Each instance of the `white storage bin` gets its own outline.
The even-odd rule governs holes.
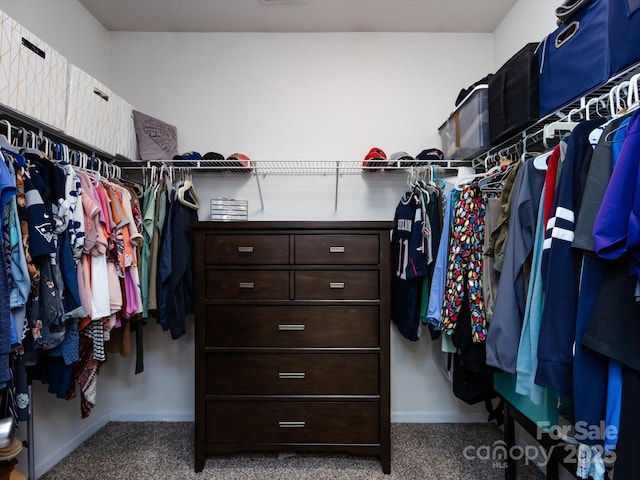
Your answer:
[[[1,11],[0,14],[0,103],[23,114],[60,130],[64,129],[66,116],[67,60],[48,45]]]
[[[480,85],[473,90],[459,105],[446,121],[438,128],[442,143],[442,150],[446,159],[469,159],[481,153],[490,147],[489,130],[488,85]]]
[[[115,141],[114,154],[122,156],[130,160],[135,160],[139,158],[137,151],[137,141],[133,118],[133,107],[129,103],[119,96],[114,94],[109,101],[111,113],[111,124],[113,139]]]
[[[69,64],[68,100],[67,115],[65,132],[69,135],[109,154],[115,154],[116,144],[114,132],[113,107],[111,103],[113,96],[111,90],[75,65]]]

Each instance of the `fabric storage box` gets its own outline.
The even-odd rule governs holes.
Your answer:
[[[595,0],[579,10],[570,20],[560,26],[543,41],[539,47],[539,91],[540,115],[544,116],[587,93],[605,82],[610,76],[609,39],[609,0]],[[620,2],[627,0],[614,0]]]
[[[505,140],[511,135],[533,123],[539,118],[538,77],[537,43],[529,43],[508,60],[493,76],[488,83],[489,125],[490,144],[494,146]]]
[[[475,87],[443,124],[438,129],[440,134],[444,156],[448,159],[467,159],[481,153],[489,148],[489,123],[488,100],[488,85],[480,85]]]
[[[609,46],[611,66],[611,75],[618,73],[630,66],[640,62],[640,0],[609,0]]]
[[[112,95],[111,90],[90,75],[74,65],[70,64],[69,69],[68,99],[67,118],[65,132],[69,135],[85,143],[110,154],[115,154],[115,136],[113,130],[112,118],[113,108],[109,102]]]
[[[0,11],[0,103],[27,116],[60,130],[64,129],[66,112],[67,59],[4,13]]]
[[[113,151],[115,155],[124,157],[130,160],[134,160],[138,159],[137,150],[137,141],[133,117],[133,107],[121,97],[114,94],[109,101],[110,112],[109,114],[113,139],[115,143]]]

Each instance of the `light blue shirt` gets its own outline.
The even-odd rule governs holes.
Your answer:
[[[444,295],[448,256],[449,252],[449,241],[452,213],[452,208],[459,198],[460,192],[455,190],[449,192],[448,200],[445,207],[442,232],[439,243],[438,252],[435,263],[434,268],[429,296],[429,305],[427,313],[427,322],[432,325],[437,330],[441,330],[442,300]]]

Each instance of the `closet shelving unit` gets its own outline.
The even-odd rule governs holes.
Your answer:
[[[53,148],[56,143],[63,145],[70,151],[74,150],[80,153],[86,158],[92,158],[95,162],[95,166],[104,166],[112,164],[121,159],[82,142],[47,124],[34,119],[3,105],[0,105],[0,135],[4,135],[7,140],[19,139],[17,147],[26,146],[32,148],[45,149],[49,158],[53,158]],[[32,385],[28,386],[30,420],[26,422],[27,431],[26,435],[27,439],[22,442],[27,451],[27,465],[28,473],[27,478],[31,480],[35,478],[34,426]],[[28,143],[23,145],[23,140]]]
[[[29,147],[47,150],[47,154],[49,158],[53,158],[51,150],[56,143],[63,145],[70,151],[75,150],[83,154],[87,157],[96,160],[100,163],[111,164],[130,160],[118,155],[113,155],[68,135],[62,131],[3,105],[0,105],[0,134],[4,135],[9,139],[9,129],[11,129],[13,138],[22,135],[29,143]],[[39,143],[36,145],[32,145],[33,140]],[[26,146],[19,143],[19,147]]]
[[[523,158],[527,153],[532,154],[551,148],[550,141],[554,141],[553,145],[557,144],[563,134],[571,129],[572,123],[595,116],[610,115],[632,104],[637,104],[640,99],[638,91],[640,87],[640,63],[638,63],[613,76],[600,86],[537,121],[517,134],[471,159],[473,168],[480,172],[485,171],[497,164],[502,156],[508,156],[516,153]],[[546,468],[546,479],[559,480],[559,467],[566,459],[566,453],[562,447],[573,440],[567,439],[560,439],[556,436],[542,434],[537,424],[511,404],[508,399],[504,398],[504,439],[507,450],[515,446],[515,421],[536,440],[550,454]],[[513,480],[517,478],[515,461],[509,455],[506,461],[505,480]],[[572,478],[579,478],[575,471],[575,463],[571,463],[565,466]]]
[[[373,178],[402,174],[411,175],[421,174],[429,170],[439,175],[463,167],[472,167],[472,162],[468,160],[460,160],[448,159],[428,161],[418,161],[412,166],[363,167],[363,160],[343,160],[322,159],[318,160],[252,160],[252,167],[242,167],[230,166],[230,160],[165,160],[134,162],[117,162],[123,171],[148,169],[161,167],[179,169],[185,169],[189,171],[215,174],[244,175],[252,175],[255,179],[260,199],[261,211],[265,211],[260,179],[272,175],[312,175],[331,176],[335,178],[334,210],[338,211],[339,184],[342,177],[348,175],[361,175]]]
[[[470,159],[473,168],[478,172],[485,171],[498,164],[501,156],[512,154],[517,152],[521,157],[528,153],[541,152],[548,149],[549,143],[554,137],[554,133],[559,133],[560,137],[556,136],[554,146],[560,140],[562,134],[568,130],[562,128],[562,124],[581,120],[595,114],[600,115],[604,108],[608,115],[611,102],[616,102],[619,107],[624,107],[625,103],[619,104],[620,95],[629,85],[630,80],[640,74],[640,63],[637,63],[608,79],[605,83],[573,101],[565,105],[554,112],[541,118],[531,125],[497,145]],[[559,127],[555,131],[554,127]]]

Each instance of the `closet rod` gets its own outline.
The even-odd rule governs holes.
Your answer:
[[[219,161],[205,160],[155,160],[116,162],[124,170],[141,170],[162,165],[169,167],[187,167],[195,171],[202,171],[212,173],[253,174],[265,176],[270,174],[287,175],[363,175],[391,175],[395,172],[407,172],[410,168],[434,166],[446,169],[472,166],[472,159],[453,159],[418,161],[414,165],[400,166],[388,166],[377,168],[363,168],[361,160],[342,160],[328,159],[326,160],[260,160],[252,161],[253,168],[243,168],[230,166],[223,160]]]
[[[340,176],[345,175],[363,175],[363,178],[381,178],[378,176],[395,176],[397,172],[406,173],[414,168],[426,167],[435,167],[444,171],[472,166],[472,161],[463,159],[425,160],[418,161],[414,166],[390,166],[378,168],[363,168],[361,160],[264,160],[252,161],[253,166],[248,168],[240,168],[228,165],[228,161],[222,160],[150,160],[134,162],[116,162],[122,171],[144,171],[162,166],[169,168],[188,168],[193,171],[235,175],[245,175],[250,174],[255,177],[260,201],[260,212],[265,213],[265,207],[260,178],[269,175],[319,175],[335,177],[334,194],[334,214],[339,210]]]

